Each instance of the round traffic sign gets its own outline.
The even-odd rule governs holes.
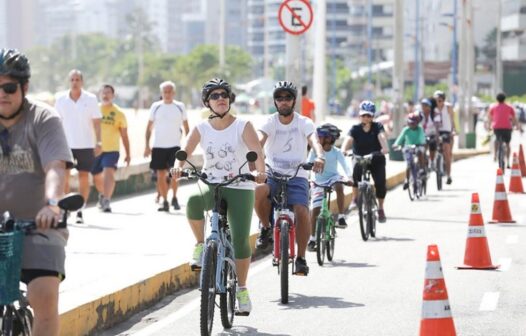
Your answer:
[[[300,35],[309,29],[313,20],[313,10],[308,0],[284,0],[278,10],[278,17],[281,27],[288,33],[295,35]]]

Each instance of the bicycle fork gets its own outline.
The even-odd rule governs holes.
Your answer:
[[[295,258],[295,227],[293,221],[294,212],[289,211],[282,211],[279,215],[275,223],[273,231],[274,243],[273,256],[274,254],[273,265],[275,266],[279,265],[281,244],[280,242],[281,232],[281,228],[279,224],[280,223],[286,220],[287,224],[289,237],[289,262]]]

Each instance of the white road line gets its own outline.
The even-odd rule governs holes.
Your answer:
[[[506,240],[506,243],[509,244],[514,244],[518,243],[518,235],[509,235]]]
[[[498,262],[499,266],[500,265],[499,269],[504,272],[509,270],[511,266],[512,260],[511,258],[500,258]]]
[[[158,321],[132,334],[132,335],[137,336],[147,336],[152,335],[158,332],[164,328],[187,315],[191,312],[199,308],[200,302],[200,298],[198,297],[185,305],[181,308]],[[251,267],[249,273],[249,279],[261,272],[265,269],[271,266],[271,262],[264,260],[254,267]]]
[[[493,311],[496,309],[498,302],[500,294],[500,292],[486,292],[483,297],[479,308],[480,311]]]

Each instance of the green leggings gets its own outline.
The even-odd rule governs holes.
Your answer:
[[[243,259],[251,256],[251,249],[249,239],[252,215],[255,201],[255,195],[254,190],[237,189],[229,188],[222,188],[221,193],[223,198],[227,203],[227,217],[230,227],[235,255],[236,259]],[[191,194],[187,203],[186,214],[188,219],[193,220],[204,220],[204,211],[212,209],[213,205],[213,188],[206,185],[200,184],[200,189]]]

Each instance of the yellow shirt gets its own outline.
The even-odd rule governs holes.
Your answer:
[[[111,152],[115,151],[119,152],[120,148],[120,128],[127,128],[127,122],[125,114],[121,110],[117,105],[113,104],[108,106],[104,105],[100,105],[100,109],[102,114],[101,127],[102,149],[103,152]]]

